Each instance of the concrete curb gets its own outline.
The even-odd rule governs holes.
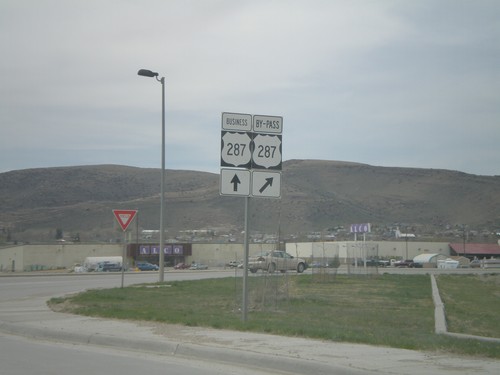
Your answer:
[[[137,339],[129,340],[125,340],[121,337],[114,337],[109,335],[93,333],[85,334],[64,330],[57,330],[31,326],[2,322],[0,325],[0,331],[14,335],[18,335],[31,338],[38,339],[50,340],[58,342],[66,342],[78,344],[93,345],[113,347],[129,350],[136,350],[146,352],[152,352],[158,354],[165,354],[174,353],[176,349],[177,344],[167,341],[162,341],[154,342],[150,340],[143,340]]]
[[[76,332],[43,328],[12,323],[0,322],[0,330],[4,333],[36,339],[75,344],[92,345],[145,353],[186,358],[195,358],[199,360],[206,360],[264,370],[297,374],[313,373],[320,375],[329,375],[333,372],[341,374],[366,374],[366,370],[339,365],[333,365],[327,362],[323,363],[315,360],[283,355],[272,355],[223,347],[218,347],[171,341],[167,339],[157,340],[127,339],[121,337],[95,333],[87,334]]]
[[[435,320],[435,334],[442,334],[447,333],[447,327],[446,320],[445,307],[441,299],[435,277],[431,274],[432,295],[434,303],[435,309],[435,314],[434,312]]]

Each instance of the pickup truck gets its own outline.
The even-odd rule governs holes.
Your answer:
[[[307,264],[305,260],[301,258],[295,258],[284,251],[271,251],[253,257],[249,257],[248,264],[248,268],[251,273],[256,273],[259,269],[271,273],[275,271],[285,272],[289,270],[294,270],[301,274],[307,267]]]

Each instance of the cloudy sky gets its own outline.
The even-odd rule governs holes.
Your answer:
[[[114,164],[160,168],[161,158],[161,84],[152,79],[136,75],[141,67],[159,72],[166,80],[166,168],[220,172],[221,112],[233,112],[283,116],[283,159],[316,159],[350,161],[382,166],[448,169],[483,175],[500,175],[500,2],[496,0],[325,0],[283,1],[191,0],[0,0],[0,172],[19,169],[94,164]]]

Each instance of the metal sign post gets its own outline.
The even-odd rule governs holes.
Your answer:
[[[363,261],[364,267],[366,270],[367,264],[367,259],[366,238],[366,233],[372,232],[371,231],[371,224],[369,223],[364,223],[362,224],[351,224],[350,228],[350,232],[355,234],[354,235],[354,240],[356,244],[357,242],[357,233],[362,233],[363,235],[363,241],[362,245],[363,249],[361,252],[362,257],[363,255]],[[357,268],[357,257],[355,260],[355,265]]]
[[[248,215],[249,207],[249,202],[250,198],[247,196],[245,199],[245,207],[244,236],[244,247],[243,270],[243,280],[242,313],[242,321],[245,322],[248,320],[248,269],[249,247],[249,228],[248,221],[249,213]]]
[[[122,256],[121,277],[121,288],[125,287],[124,286],[124,274],[125,268],[126,254],[127,240],[126,231],[131,222],[132,222],[138,211],[139,210],[113,210],[114,215],[122,229],[124,234],[124,240]]]
[[[124,241],[122,254],[122,258],[121,277],[121,288],[124,288],[124,281],[125,263],[126,256],[127,240],[127,232],[125,231],[123,231],[124,237]]]
[[[249,209],[250,197],[281,198],[282,139],[283,118],[278,116],[266,116],[223,112],[222,116],[221,137],[221,155],[220,194],[231,196],[245,196],[244,246],[243,265],[243,286],[242,319],[246,323],[248,316],[248,269],[249,247]]]

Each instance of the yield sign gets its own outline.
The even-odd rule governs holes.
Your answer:
[[[123,231],[126,231],[130,223],[131,223],[135,216],[137,212],[137,210],[113,210],[113,214],[114,214]]]

